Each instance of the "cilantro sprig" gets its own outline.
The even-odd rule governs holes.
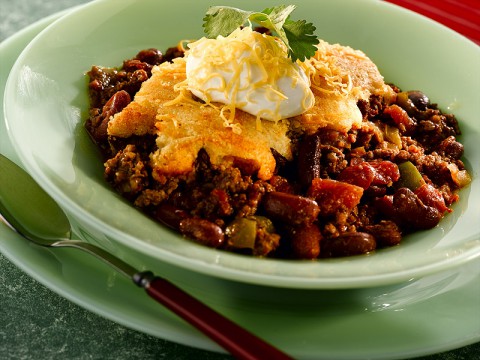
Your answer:
[[[284,42],[288,50],[288,56],[295,62],[297,59],[302,61],[313,56],[316,50],[316,45],[320,42],[314,32],[316,29],[314,25],[303,20],[294,21],[290,19],[290,15],[295,9],[296,5],[281,5],[265,9],[261,12],[245,11],[237,8],[225,6],[213,6],[208,9],[204,19],[203,27],[208,38],[215,38],[220,35],[227,36],[239,27],[248,24],[256,23],[260,26],[267,28]]]

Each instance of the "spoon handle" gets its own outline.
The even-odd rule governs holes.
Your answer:
[[[135,274],[133,278],[134,282],[139,286],[145,289],[148,295],[194,326],[231,353],[236,359],[255,360],[273,359],[280,360],[292,358],[249,332],[191,296],[167,280],[159,277],[154,276],[152,272],[147,271]]]

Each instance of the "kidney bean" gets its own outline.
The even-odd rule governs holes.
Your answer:
[[[371,185],[368,189],[364,191],[364,196],[370,198],[375,198],[382,197],[387,194],[387,190],[386,186],[379,186]]]
[[[390,218],[391,219],[393,218],[395,214],[393,208],[393,195],[384,195],[386,196],[376,198],[373,202],[373,206],[377,213],[382,214],[382,217]]]
[[[179,57],[183,57],[184,55],[184,51],[178,48],[178,46],[174,46],[176,47],[171,47],[167,49],[164,55],[163,54],[162,62],[166,62],[166,61],[170,62],[174,59]]]
[[[464,150],[464,146],[460,143],[456,141],[454,136],[449,136],[440,143],[437,148],[437,152],[442,155],[446,156],[452,159],[459,159],[463,156]]]
[[[321,146],[319,137],[315,135],[309,135],[304,137],[303,141],[301,141],[299,148],[297,163],[298,163],[298,169],[297,167],[299,181],[302,187],[308,188],[314,178],[320,178],[320,170],[321,150]]]
[[[387,220],[381,220],[379,224],[365,226],[365,231],[369,233],[374,237],[378,247],[387,247],[396,245],[401,242],[402,236],[400,230],[398,226],[395,222]]]
[[[102,116],[108,119],[112,116],[121,111],[131,102],[131,98],[129,94],[124,90],[120,90],[113,95],[108,101],[105,105],[102,110]]]
[[[405,107],[406,109],[410,109],[412,106],[416,109],[424,111],[430,105],[430,101],[428,97],[422,92],[417,90],[410,90],[412,91],[402,92],[397,95],[397,103],[402,104],[407,103]]]
[[[185,219],[189,217],[187,212],[176,207],[170,204],[162,203],[155,209],[152,213],[155,218],[171,228],[177,230],[180,228],[180,222]]]
[[[158,49],[152,48],[148,48],[150,49],[145,49],[140,51],[135,57],[135,59],[137,59],[143,62],[147,63],[151,65],[157,65],[161,63],[162,61],[162,53]]]
[[[322,237],[320,230],[316,224],[310,224],[310,225],[293,228],[290,229],[290,237],[291,245],[294,257],[298,259],[314,259],[318,257],[320,253],[320,244]]]
[[[393,199],[393,209],[395,218],[394,220],[398,221],[407,228],[420,230],[423,229],[430,229],[437,225],[443,215],[434,207],[425,205],[414,192],[407,188],[402,188],[395,192]]]
[[[150,78],[151,74],[152,65],[149,64],[145,62],[143,62],[137,59],[132,59],[124,61],[123,66],[123,70],[127,72],[131,72],[132,73],[138,70],[140,70],[144,71],[147,75]]]
[[[215,248],[217,248],[223,245],[225,241],[224,231],[217,225],[207,220],[199,218],[187,218],[182,220],[179,225],[180,232],[189,238],[193,239],[204,245]]]
[[[122,90],[117,92],[113,95],[111,97],[102,108],[102,112],[97,116],[91,119],[87,128],[92,137],[97,143],[101,143],[107,141],[107,129],[108,123],[111,117],[117,113],[121,111],[131,102],[131,97],[126,91]]]
[[[131,94],[135,94],[140,88],[142,83],[147,80],[152,75],[148,73],[148,71],[142,69],[138,69],[132,72],[128,72],[129,77],[128,75],[129,84],[123,88]]]
[[[133,73],[137,70],[142,70],[149,78],[151,75],[151,71],[154,65],[158,65],[163,61],[162,54],[159,50],[151,48],[143,50],[138,53],[135,58],[126,60],[123,63],[122,70]]]
[[[285,221],[286,223],[291,225],[310,224],[315,221],[319,213],[319,208],[317,203],[313,200],[305,197],[281,192],[268,192],[263,199],[263,208],[270,217],[281,221]]]
[[[376,248],[376,241],[372,235],[364,232],[349,232],[341,234],[337,237],[329,239],[324,239],[321,244],[321,257],[339,257],[365,254],[374,251]]]

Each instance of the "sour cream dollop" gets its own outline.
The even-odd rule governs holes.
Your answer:
[[[227,37],[220,36],[215,39],[202,38],[189,44],[189,49],[186,54],[186,73],[188,84],[188,88],[193,94],[206,102],[217,102],[230,105],[263,119],[274,121],[298,115],[303,113],[314,105],[314,96],[310,88],[310,80],[300,66],[289,59],[285,46],[273,37],[253,31],[249,26],[235,31]]]

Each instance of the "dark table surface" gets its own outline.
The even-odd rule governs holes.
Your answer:
[[[157,338],[132,330],[96,315],[61,297],[24,273],[0,253],[0,358],[5,359],[179,359],[206,359],[217,360],[230,358],[228,356],[192,348]],[[64,9],[87,2],[87,0],[0,0],[0,41],[4,40],[18,31],[38,20]],[[480,342],[469,346],[439,354],[418,358],[425,360],[469,360],[480,359]]]

